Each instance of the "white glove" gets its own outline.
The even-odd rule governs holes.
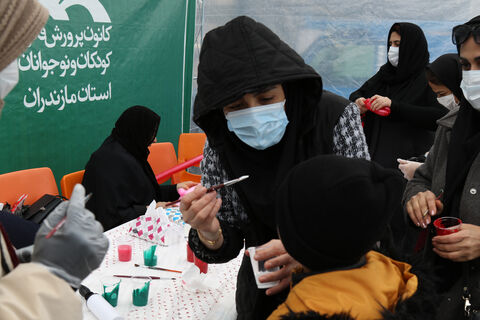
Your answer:
[[[53,273],[66,281],[74,288],[78,288],[83,279],[87,276],[100,265],[107,251],[109,244],[108,240],[104,234],[102,225],[97,221],[92,213],[85,208],[85,189],[81,184],[77,184],[73,191],[70,201],[64,201],[45,219],[37,233],[35,240],[32,258],[32,262],[40,263],[44,265]],[[52,228],[56,226],[61,219],[66,216],[66,222],[48,239],[45,238]]]

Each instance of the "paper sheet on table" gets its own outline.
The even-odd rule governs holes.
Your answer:
[[[237,314],[235,300],[235,290],[227,293],[216,303],[212,307],[205,318],[211,320],[233,320],[237,319]]]

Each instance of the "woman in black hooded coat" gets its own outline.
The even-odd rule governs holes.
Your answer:
[[[280,280],[280,284],[267,290],[257,288],[249,257],[244,257],[237,279],[236,305],[239,319],[264,319],[286,298],[290,272],[296,264],[281,245],[276,232],[274,200],[274,192],[286,173],[296,164],[317,155],[333,153],[350,157],[369,158],[368,150],[362,130],[359,111],[355,104],[343,98],[323,90],[320,76],[292,49],[265,26],[247,17],[239,17],[209,32],[203,41],[198,70],[198,91],[194,106],[194,120],[207,135],[207,143],[204,150],[204,159],[201,165],[203,186],[182,197],[180,208],[185,221],[192,226],[189,237],[189,244],[197,257],[209,263],[224,263],[238,256],[243,247],[266,245],[255,256],[255,260],[266,260],[265,266],[268,270],[276,266],[283,267],[269,280]],[[249,174],[248,179],[232,186],[218,189],[221,199],[215,199],[215,192],[206,194],[206,187]]]
[[[410,23],[395,23],[391,28],[388,35],[389,60],[373,77],[368,80],[356,91],[351,94],[349,99],[356,102],[364,116],[364,130],[372,159],[385,167],[397,168],[397,158],[407,159],[427,152],[433,142],[436,120],[443,116],[447,111],[436,101],[435,96],[428,85],[425,75],[425,68],[429,61],[428,45],[423,32],[417,25]],[[367,112],[364,103],[365,98],[376,99],[371,105],[376,107],[389,106],[391,110],[390,115],[385,117],[377,115],[372,112]],[[392,50],[399,46],[397,59],[392,59]]]
[[[154,142],[160,122],[160,116],[153,111],[143,106],[133,106],[124,111],[116,122],[111,134],[103,143],[98,150],[92,154],[86,166],[82,183],[88,193],[92,193],[92,197],[85,206],[95,214],[97,220],[103,225],[104,229],[108,230],[133,219],[145,213],[147,207],[153,200],[160,201],[170,201],[178,198],[177,188],[183,188],[192,185],[191,183],[184,183],[176,185],[160,186],[157,182],[153,171],[147,160],[149,153],[148,146]]]

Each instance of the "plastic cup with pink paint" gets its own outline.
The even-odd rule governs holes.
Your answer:
[[[119,244],[117,249],[118,253],[118,260],[122,262],[127,262],[131,260],[132,254],[132,247],[130,244],[124,243]]]

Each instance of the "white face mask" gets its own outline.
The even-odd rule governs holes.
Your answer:
[[[450,94],[442,97],[438,97],[437,100],[439,103],[449,110],[451,110],[458,106],[459,105],[455,102],[455,98],[453,94]]]
[[[399,62],[399,47],[396,47],[390,46],[388,53],[388,59],[391,64],[395,67],[397,67]]]
[[[4,104],[3,99],[7,96],[16,85],[19,80],[19,73],[16,59],[1,71],[0,72],[0,113],[2,109]]]
[[[460,86],[466,99],[476,110],[480,111],[480,70],[475,70],[471,71],[462,71],[462,80]]]

